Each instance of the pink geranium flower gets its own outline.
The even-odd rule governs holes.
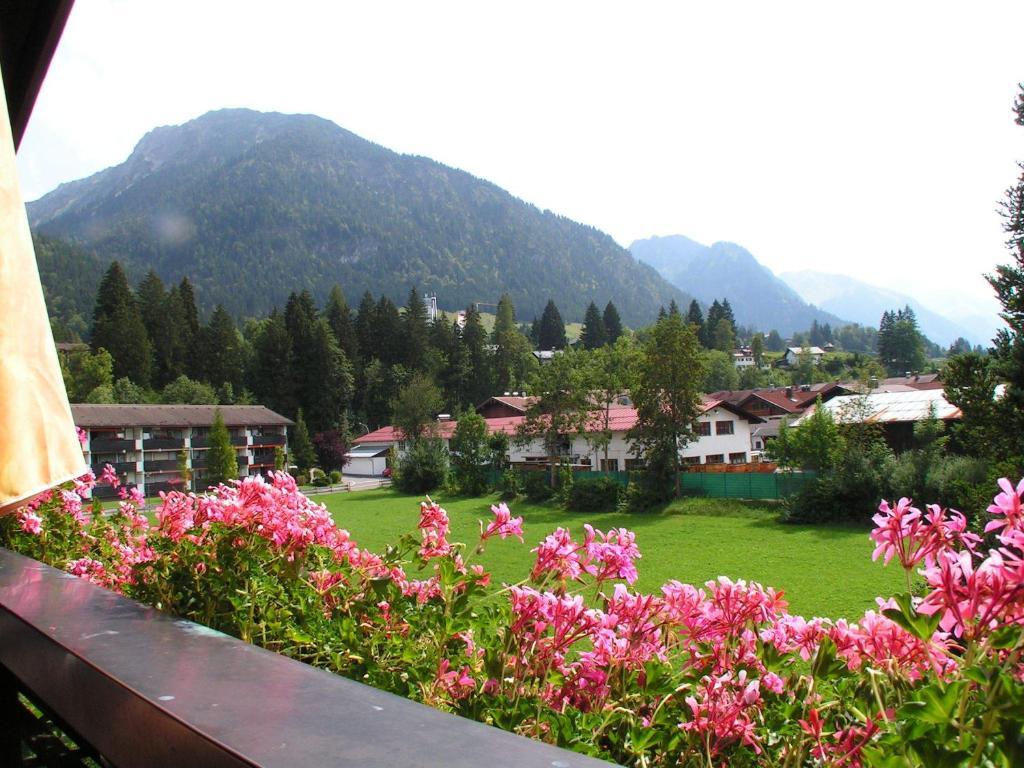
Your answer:
[[[492,505],[491,510],[495,517],[481,535],[481,541],[485,540],[494,535],[498,535],[503,539],[511,535],[518,537],[523,542],[523,517],[511,518],[511,512],[504,502],[498,505]]]

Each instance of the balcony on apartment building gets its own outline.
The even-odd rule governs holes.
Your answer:
[[[90,453],[119,453],[136,450],[136,440],[134,439],[117,436],[106,437],[101,433],[93,433],[88,445]]]
[[[184,448],[185,442],[184,437],[162,436],[155,436],[153,437],[147,437],[143,439],[143,448],[145,451],[158,450],[179,450]]]

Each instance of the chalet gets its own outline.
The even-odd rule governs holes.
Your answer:
[[[805,354],[809,355],[814,365],[819,365],[823,356],[826,354],[825,350],[817,346],[811,346],[809,347],[788,347],[783,357],[780,361],[780,364],[787,367],[796,367],[800,362],[801,356]]]
[[[218,407],[236,452],[240,478],[274,470],[277,449],[287,447],[287,428],[295,423],[263,406],[71,404],[74,423],[87,434],[83,449],[86,461],[98,476],[106,463],[112,465],[125,484],[138,486],[146,495],[154,495],[161,491],[188,490],[182,472],[183,468],[192,473],[196,487],[201,487],[209,444],[209,433]],[[97,486],[97,493],[113,492],[108,486]]]
[[[837,382],[827,382],[808,385],[764,388],[716,392],[711,396],[729,402],[745,411],[762,418],[779,418],[800,413],[815,402],[819,397],[824,401],[839,395],[851,394],[853,390]]]
[[[491,397],[476,407],[476,412],[485,418],[495,418],[519,416],[525,415],[527,408],[537,398],[528,396],[524,393],[514,392],[506,393],[502,396]]]
[[[741,369],[753,367],[756,365],[755,359],[752,351],[748,348],[741,348],[732,352],[733,362],[735,367]]]
[[[832,398],[821,406],[831,413],[836,423],[870,422],[881,426],[886,440],[894,450],[900,451],[912,448],[914,425],[932,416],[948,424],[958,421],[963,417],[960,409],[946,400],[942,389],[927,389],[884,392],[875,392],[865,395],[846,395]],[[812,408],[793,425],[797,426],[813,412]]]

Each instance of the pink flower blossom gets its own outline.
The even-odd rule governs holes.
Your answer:
[[[98,482],[109,484],[112,488],[117,488],[121,485],[120,480],[112,464],[106,463],[103,468]]]
[[[42,531],[42,518],[34,512],[27,510],[19,514],[19,522],[23,531],[32,535],[39,535]]]
[[[985,528],[985,533],[1003,528],[1021,529],[1023,520],[1021,500],[1024,495],[1024,479],[1021,479],[1015,489],[1008,478],[1000,478],[997,483],[1003,491],[993,499],[993,504],[988,507],[988,512],[993,515],[1001,515],[1003,518],[990,521]]]
[[[568,530],[560,527],[545,538],[538,546],[531,551],[537,553],[536,561],[531,572],[531,578],[537,580],[550,575],[562,582],[580,579],[582,574],[589,564],[589,557],[584,546],[574,541]]]
[[[635,562],[641,555],[635,543],[635,534],[627,529],[612,529],[606,534],[592,528],[589,524],[585,525],[585,547],[589,561],[585,569],[594,575],[599,582],[611,578],[620,578],[632,585],[638,578]]]
[[[481,541],[485,540],[496,534],[503,539],[511,535],[517,536],[523,542],[523,517],[512,518],[511,513],[506,504],[503,502],[498,505],[492,505],[491,510],[495,517],[481,535]]]
[[[451,551],[451,546],[447,539],[449,528],[449,521],[446,511],[428,498],[427,501],[420,503],[420,520],[418,525],[422,536],[422,544],[418,554],[424,559],[447,556]]]

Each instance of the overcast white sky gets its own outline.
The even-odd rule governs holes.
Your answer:
[[[1018,82],[1024,81],[1024,2],[749,2],[653,3],[631,2],[262,2],[77,0],[18,156],[26,199],[124,160],[144,133],[158,125],[177,124],[223,106],[315,113],[391,149],[430,157],[493,181],[523,199],[607,231],[625,247],[638,238],[678,233],[706,242],[737,241],[776,272],[803,268],[842,273],[909,293],[949,315],[994,314],[997,306],[980,274],[1009,259],[995,205],[1015,177],[1015,160],[1024,159],[1024,130],[1013,125],[1010,110]]]

